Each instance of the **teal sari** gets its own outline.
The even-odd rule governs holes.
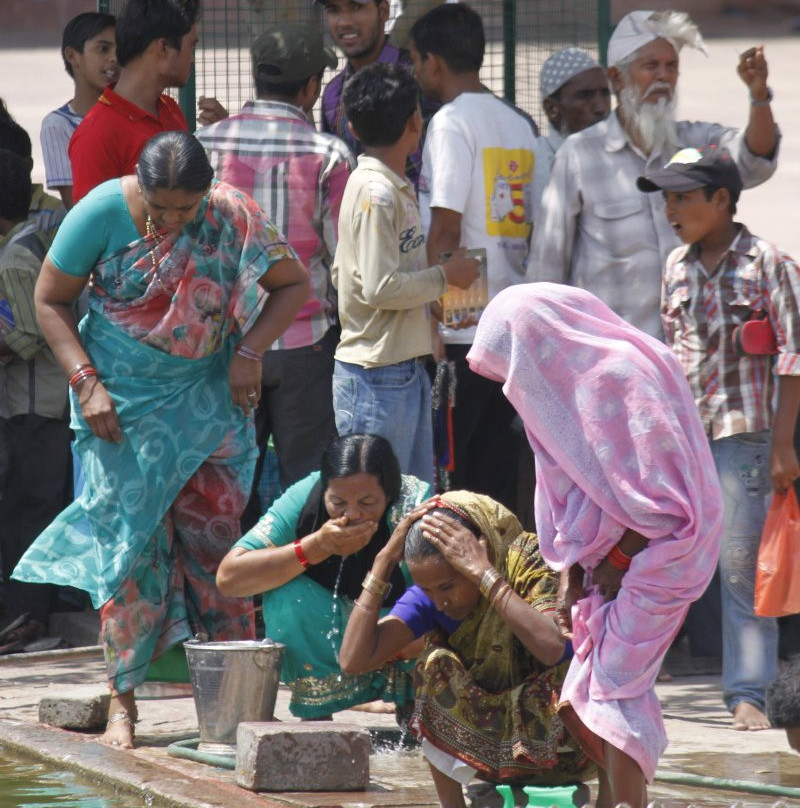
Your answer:
[[[375,700],[380,700],[401,705],[413,700],[412,662],[398,661],[389,663],[374,671],[358,675],[344,674],[339,666],[338,657],[347,620],[353,607],[351,599],[310,578],[308,574],[301,574],[279,587],[263,594],[263,614],[267,637],[285,644],[281,678],[291,689],[290,711],[297,717],[317,718]],[[314,472],[290,488],[278,499],[261,519],[235,546],[252,550],[286,545],[298,538],[298,521],[319,481],[319,472]],[[401,492],[383,517],[390,532],[405,514],[433,494],[430,485],[404,474]],[[371,553],[377,549],[369,545],[359,553]],[[359,561],[355,553],[350,563]]]
[[[252,422],[232,400],[227,376],[233,348],[261,309],[264,298],[257,281],[275,261],[295,255],[251,199],[221,183],[215,183],[192,222],[178,234],[156,243],[144,237],[98,263],[93,272],[89,313],[80,326],[81,341],[115,405],[122,432],[120,444],[98,439],[88,428],[75,395],[71,397],[73,429],[86,480],[83,492],[33,543],[13,572],[22,581],[68,585],[87,590],[100,614],[112,692],[127,692],[141,682],[151,659],[198,630],[216,639],[252,638],[255,629],[249,601],[219,596],[213,580],[217,565],[239,534],[238,520],[249,493],[257,453]]]

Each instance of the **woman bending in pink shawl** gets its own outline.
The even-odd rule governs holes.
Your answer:
[[[722,518],[721,494],[707,440],[681,368],[667,347],[625,322],[589,292],[561,285],[537,283],[508,289],[496,296],[482,315],[468,360],[473,371],[504,384],[504,393],[522,417],[536,460],[535,512],[541,552],[546,562],[561,573],[560,610],[564,629],[572,632],[575,655],[563,686],[559,714],[575,738],[605,772],[597,806],[626,802],[633,808],[646,806],[646,787],[668,742],[654,685],[663,658],[680,627],[689,605],[703,593],[717,564]]]

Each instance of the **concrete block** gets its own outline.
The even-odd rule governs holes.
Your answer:
[[[62,728],[73,729],[92,729],[101,728],[105,726],[108,715],[110,696],[108,692],[95,686],[82,692],[74,692],[79,688],[73,688],[69,694],[57,694],[42,698],[39,703],[39,722]]]
[[[237,734],[236,780],[238,785],[252,791],[358,791],[367,789],[369,781],[370,734],[366,728],[356,724],[321,722],[296,723],[274,722],[243,722],[239,724]]]

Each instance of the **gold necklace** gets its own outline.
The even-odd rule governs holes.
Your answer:
[[[146,236],[153,241],[153,246],[150,251],[150,255],[153,268],[155,269],[157,264],[156,248],[160,244],[161,238],[157,231],[149,213],[147,213],[145,221],[146,227]]]

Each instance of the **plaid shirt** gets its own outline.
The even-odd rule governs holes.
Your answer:
[[[800,375],[800,269],[796,263],[769,243],[752,235],[743,225],[727,252],[710,276],[699,259],[697,245],[678,247],[669,257],[665,271],[662,290],[662,317],[666,341],[674,350],[684,370],[709,436],[715,439],[746,432],[755,432],[771,428],[774,375]],[[732,340],[733,329],[758,312],[766,313],[777,339],[779,355],[737,355]]]
[[[325,88],[322,98],[322,114],[321,127],[324,132],[333,133],[346,142],[355,157],[364,152],[361,144],[348,129],[348,121],[341,98],[344,85],[355,72],[348,61],[344,70],[333,78]],[[407,159],[406,174],[416,190],[422,165],[422,151],[427,124],[440,105],[422,98],[420,103],[424,128],[418,149]],[[381,63],[395,64],[412,71],[411,59],[407,51],[389,44],[388,39],[375,61]]]
[[[294,249],[311,276],[311,295],[287,330],[272,346],[272,350],[305,347],[318,342],[336,321],[336,292],[331,283],[330,268],[337,244],[338,216],[344,189],[354,161],[344,143],[330,135],[317,132],[299,107],[277,101],[258,100],[245,103],[240,114],[198,130],[196,135],[205,148],[217,177],[252,196]]]
[[[659,312],[662,269],[671,251],[681,244],[666,218],[662,193],[642,193],[636,186],[637,177],[666,163],[672,154],[651,154],[647,159],[632,145],[614,112],[609,118],[567,138],[554,157],[550,178],[535,219],[529,263],[530,276],[535,280],[567,283],[592,292],[629,323],[658,338],[662,336]],[[777,152],[771,161],[754,155],[748,151],[742,131],[710,123],[680,121],[677,125],[678,146],[701,148],[713,144],[728,148],[739,168],[745,187],[755,186],[769,178],[776,169]]]

